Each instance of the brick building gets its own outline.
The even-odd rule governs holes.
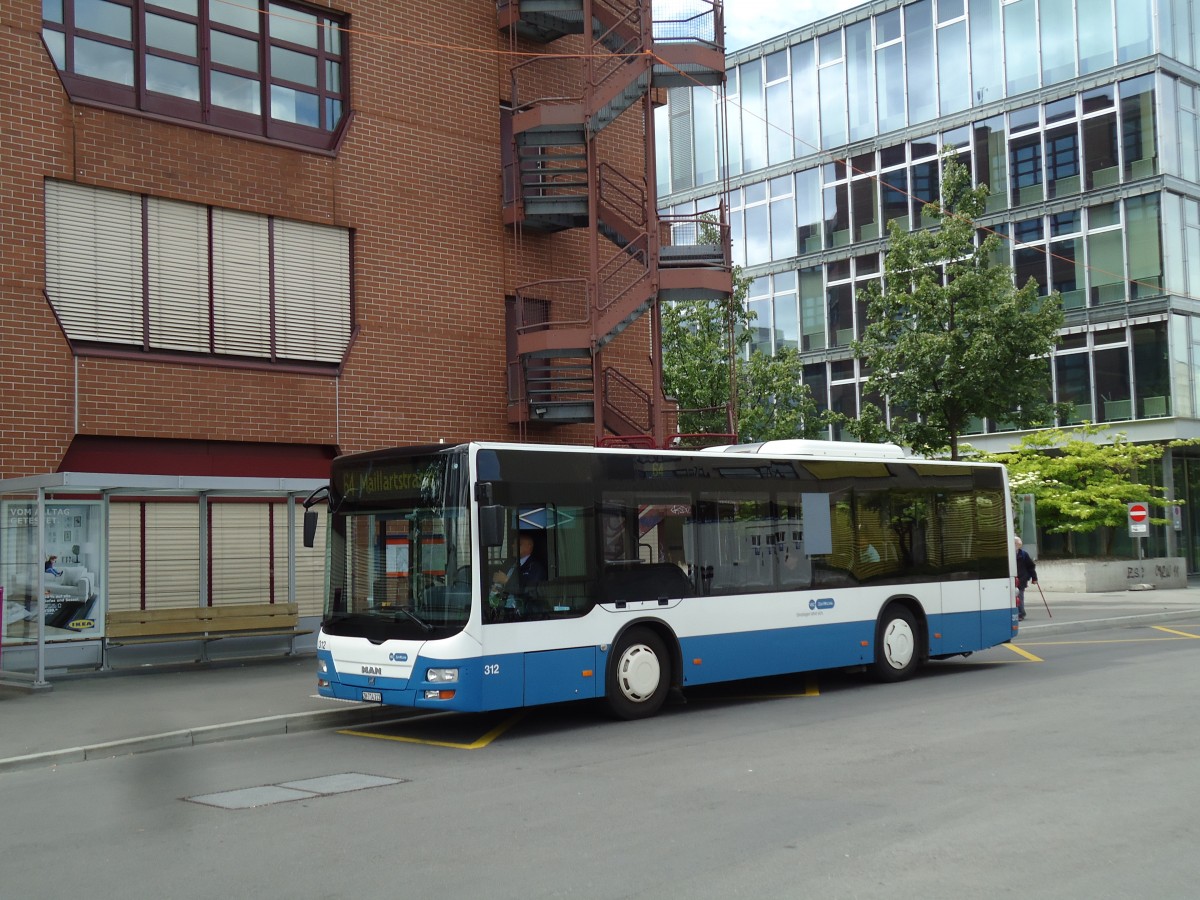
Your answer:
[[[724,66],[719,0],[703,0],[686,20],[655,24],[648,0],[561,0],[524,13],[517,2],[353,0],[251,4],[221,0],[15,0],[0,8],[0,67],[8,101],[3,129],[3,249],[0,264],[0,481],[67,471],[189,476],[321,478],[333,455],[389,445],[483,438],[588,443],[609,433],[662,438],[663,407],[652,328],[657,299],[728,292],[726,252],[669,260],[656,212],[652,108],[672,79],[721,83]],[[144,573],[126,603],[156,603]]]

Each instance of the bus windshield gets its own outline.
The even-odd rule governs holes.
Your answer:
[[[372,641],[443,638],[462,630],[468,620],[471,606],[470,531],[466,457],[461,453],[443,451],[382,460],[366,457],[359,466],[341,469],[330,488],[332,515],[329,548],[329,578],[323,623],[324,633],[365,636]]]

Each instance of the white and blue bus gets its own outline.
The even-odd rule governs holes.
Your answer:
[[[885,682],[908,678],[924,661],[965,655],[1009,641],[1016,633],[1010,503],[1005,469],[995,464],[909,459],[894,445],[778,441],[686,451],[575,447],[478,442],[393,449],[344,456],[333,461],[331,483],[306,501],[306,508],[328,501],[326,597],[318,644],[319,692],[328,697],[434,710],[482,711],[599,697],[623,719],[654,715],[670,691],[710,683],[831,668],[863,667]],[[537,560],[529,577],[515,575],[515,556],[524,551]],[[306,509],[304,542],[312,547],[317,512]]]

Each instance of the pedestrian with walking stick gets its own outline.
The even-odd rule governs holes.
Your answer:
[[[1025,590],[1029,583],[1038,583],[1035,563],[1029,553],[1023,549],[1023,540],[1019,537],[1013,537],[1016,548],[1016,576],[1018,619],[1023,621],[1026,617],[1025,604]]]

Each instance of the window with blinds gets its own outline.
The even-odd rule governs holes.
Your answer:
[[[294,592],[289,592],[289,540],[286,503],[278,499],[211,501],[208,508],[211,519],[206,558],[200,548],[202,512],[194,497],[183,502],[177,500],[157,502],[116,500],[109,507],[107,598],[108,610],[174,608],[242,603],[285,602],[294,594],[301,616],[322,615],[324,580],[324,529],[318,529],[314,549],[296,547]],[[200,597],[201,567],[209,573],[209,596]],[[297,506],[297,545],[301,509]]]
[[[201,354],[216,358],[255,358],[281,363],[340,364],[351,334],[350,232],[345,229],[131,194],[60,181],[46,181],[47,292],[70,342],[85,346],[125,345],[145,350]]]
[[[56,311],[68,335],[97,341],[142,344],[141,202],[136,195],[82,188],[48,181],[46,212],[46,278]]]

